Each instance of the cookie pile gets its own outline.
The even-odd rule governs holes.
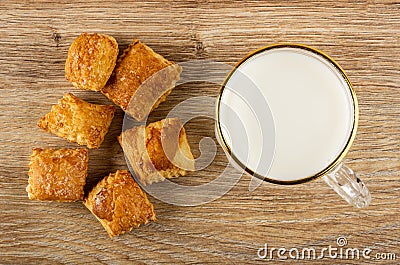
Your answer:
[[[38,127],[48,132],[88,148],[71,148],[50,149],[34,148],[30,158],[27,190],[29,199],[47,201],[70,202],[83,200],[84,205],[93,213],[111,237],[121,234],[150,221],[156,221],[156,215],[152,204],[128,171],[118,170],[103,178],[85,197],[84,192],[88,169],[88,149],[100,147],[107,133],[116,109],[113,105],[102,105],[89,103],[68,92],[52,107],[51,111],[38,120]],[[169,61],[135,38],[127,49],[118,57],[118,44],[113,37],[95,33],[82,33],[70,46],[65,66],[65,76],[76,88],[100,92],[135,119],[141,121],[162,102],[165,101],[179,79],[182,68],[174,62]],[[122,132],[118,139],[139,181],[144,185],[187,174],[187,170],[194,170],[194,161],[183,125],[178,118],[169,118],[144,126],[135,127]]]

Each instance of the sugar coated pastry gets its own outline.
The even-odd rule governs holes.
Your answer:
[[[74,40],[69,49],[65,67],[65,76],[75,87],[88,90],[100,91],[105,85],[111,75],[114,68],[115,67],[118,54],[118,44],[114,38],[104,34],[90,33],[84,33]]]
[[[111,173],[98,183],[89,193],[87,197],[84,201],[85,206],[91,211],[104,227],[110,237],[113,237],[122,234],[150,221],[156,221],[156,215],[152,204],[128,171],[124,170],[119,170],[115,173]]]
[[[181,122],[178,118],[169,118],[144,126],[134,127],[123,132],[118,138],[126,156],[140,182],[145,185],[171,178],[186,175],[187,170],[192,171],[195,169],[194,164],[194,158],[190,150],[185,130]]]
[[[82,200],[84,196],[84,188],[86,181],[88,165],[88,150],[83,148],[68,149],[64,148],[60,149],[46,149],[34,148],[30,158],[30,167],[28,173],[29,177],[27,189],[29,199],[35,200],[56,201],[66,202],[73,201]]]
[[[119,59],[112,75],[106,85],[101,92],[126,112],[138,121],[142,120],[162,102],[166,100],[166,97],[170,94],[176,83],[179,79],[182,68],[173,62],[169,61],[159,54],[155,53],[151,48],[135,39],[123,53]]]
[[[38,120],[38,126],[46,131],[68,140],[72,142],[76,142],[80,145],[85,145],[89,148],[98,148],[103,141],[113,118],[115,109],[113,105],[104,105],[92,104],[78,98],[69,92],[63,98],[59,100],[58,104],[53,106],[50,112]]]

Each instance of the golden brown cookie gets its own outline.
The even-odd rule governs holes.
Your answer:
[[[118,137],[118,139],[137,177],[142,184],[145,185],[171,178],[186,175],[187,170],[193,171],[195,169],[194,164],[194,158],[190,150],[185,130],[178,118],[168,118],[148,125],[147,127],[143,126],[135,127],[125,131]]]
[[[163,57],[155,52],[146,45],[135,39],[124,52],[119,59],[112,75],[106,85],[101,92],[126,112],[137,120],[141,120],[157,107],[162,102],[166,100],[166,98],[170,93],[179,79],[182,68],[173,62],[167,60]]]
[[[92,190],[84,201],[85,206],[91,211],[104,227],[110,237],[116,236],[132,230],[132,228],[138,228],[141,224],[145,224],[151,221],[156,221],[156,215],[153,206],[139,186],[132,177],[128,171],[124,170],[118,170],[115,174],[112,173],[99,182]]]
[[[29,177],[27,189],[29,199],[66,202],[73,201],[82,200],[84,196],[84,188],[86,181],[88,165],[88,150],[83,148],[71,149],[46,149],[34,148],[30,158],[30,167],[28,173]]]
[[[98,148],[103,141],[113,118],[115,109],[113,105],[104,105],[92,104],[78,98],[69,92],[58,102],[58,105],[53,105],[52,110],[38,121],[38,126],[46,131],[68,140],[72,142],[76,142],[80,145],[85,145],[89,148]]]
[[[107,35],[94,33],[92,34],[84,33],[74,40],[69,49],[65,67],[65,76],[75,87],[88,90],[100,91],[105,85],[111,75],[116,63],[118,52],[118,45],[116,41],[113,37]]]

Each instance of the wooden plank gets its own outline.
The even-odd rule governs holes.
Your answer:
[[[335,244],[337,237],[346,236],[349,247],[371,248],[374,252],[396,252],[400,259],[399,244],[400,223],[399,219],[400,121],[399,72],[400,36],[400,2],[392,1],[259,1],[176,1],[167,2],[91,1],[17,1],[5,0],[0,3],[0,140],[2,144],[0,166],[0,264],[86,264],[90,263],[121,264],[128,260],[149,263],[266,263],[257,257],[257,250],[267,244],[271,247],[311,247],[320,248]],[[29,201],[26,193],[28,160],[32,147],[62,147],[75,145],[39,130],[36,123],[64,93],[71,92],[94,103],[108,103],[107,99],[98,93],[76,90],[64,77],[64,64],[68,48],[75,37],[84,31],[106,33],[115,37],[123,50],[133,38],[138,38],[169,59],[179,62],[197,59],[208,59],[232,65],[249,52],[265,45],[283,41],[303,43],[319,48],[337,60],[347,72],[354,85],[360,103],[360,122],[357,136],[346,160],[366,183],[373,194],[372,205],[366,209],[357,210],[348,206],[320,180],[296,186],[279,186],[265,183],[252,193],[248,192],[249,177],[245,177],[225,196],[213,202],[195,207],[177,207],[152,198],[159,221],[111,240],[98,222],[81,203],[52,203]],[[123,113],[119,109],[104,143],[100,149],[90,151],[89,187],[111,171],[127,168],[122,151],[115,139],[121,129]],[[193,83],[179,86],[152,115],[152,119],[162,118],[174,105],[187,98],[200,95],[216,96],[218,85]],[[224,167],[227,160],[219,147],[216,160],[206,169],[175,181],[189,186],[213,179]],[[197,119],[190,122],[187,127],[190,142],[195,154],[199,156],[198,143],[202,137],[213,137],[213,120]],[[310,261],[310,264],[339,263],[332,259]],[[360,260],[345,260],[349,264],[359,264]],[[364,260],[362,264],[373,264],[373,260]]]

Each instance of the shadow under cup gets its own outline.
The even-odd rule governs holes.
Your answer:
[[[264,47],[251,53],[241,60],[229,74],[221,87],[217,102],[216,117],[216,132],[217,138],[226,153],[236,167],[259,179],[277,184],[299,184],[321,177],[341,196],[350,204],[359,208],[366,207],[371,199],[368,189],[342,161],[349,149],[355,137],[358,121],[358,108],[356,96],[349,80],[342,68],[332,59],[320,51],[305,45],[284,43]]]

